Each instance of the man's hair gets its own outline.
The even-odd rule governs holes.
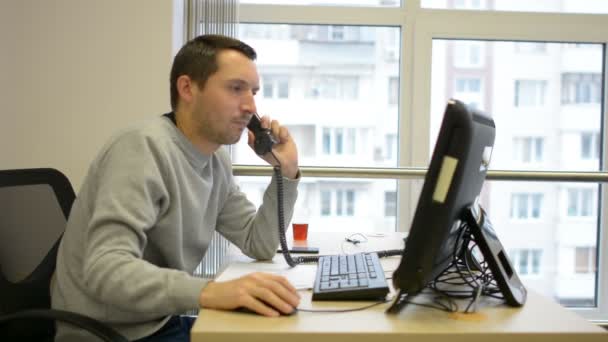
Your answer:
[[[217,55],[220,51],[229,49],[238,51],[250,59],[255,60],[257,55],[254,49],[242,41],[222,35],[201,35],[187,42],[179,51],[174,59],[170,75],[170,86],[171,106],[173,110],[176,110],[179,97],[177,86],[177,78],[185,74],[195,81],[200,88],[204,87],[207,80],[210,76],[218,70]]]

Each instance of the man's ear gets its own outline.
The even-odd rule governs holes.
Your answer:
[[[182,75],[177,78],[176,82],[177,90],[180,99],[186,103],[192,103],[194,98],[194,93],[196,85],[194,81],[190,77],[186,75]]]

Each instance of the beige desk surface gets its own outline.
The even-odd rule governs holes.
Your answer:
[[[366,310],[344,313],[311,312],[299,311],[296,315],[273,318],[268,318],[252,314],[215,310],[201,310],[191,333],[192,341],[252,341],[277,342],[366,341],[405,341],[414,339],[418,341],[489,341],[494,342],[519,340],[524,341],[563,341],[575,339],[579,341],[608,341],[608,333],[551,300],[529,290],[527,303],[521,308],[511,308],[494,299],[483,300],[475,314],[456,314],[414,305],[407,305],[399,315],[388,315],[384,312],[389,304],[382,304]],[[398,248],[402,245],[401,235],[396,233],[381,237],[368,237],[369,242],[354,246],[340,243],[350,234],[339,233],[310,234],[308,244],[321,247],[321,254],[364,251]],[[305,278],[314,277],[316,266],[300,265],[290,270],[280,254],[271,262],[259,263],[243,258],[237,258],[222,274],[218,280],[231,279],[250,271],[260,270],[284,274],[294,283],[303,282]],[[299,309],[322,310],[356,308],[366,305],[371,302],[311,302],[311,291],[300,291],[302,298]],[[381,259],[386,272],[389,276],[399,263],[399,257]],[[422,296],[415,300],[429,298]]]

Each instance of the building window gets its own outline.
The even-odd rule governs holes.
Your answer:
[[[541,80],[515,80],[515,96],[514,103],[516,107],[522,107],[541,106],[545,105],[546,102],[547,81]]]
[[[398,148],[397,146],[398,138],[396,134],[386,134],[385,137],[385,142],[386,146],[385,147],[386,151],[385,158],[388,160],[392,160],[397,158]]]
[[[311,82],[311,87],[307,94],[306,93],[307,98],[316,99],[343,100],[357,100],[359,97],[358,93],[359,87],[359,78],[356,76],[322,76],[314,78]]]
[[[329,26],[330,36],[330,40],[336,41],[340,41],[345,39],[345,26]]]
[[[275,99],[285,99],[289,97],[289,81],[287,76],[270,76],[266,75],[262,77],[262,94],[264,98]]]
[[[519,275],[536,275],[540,274],[542,250],[538,249],[515,249],[510,251],[509,255],[512,263],[516,270]]]
[[[454,0],[453,7],[451,8],[458,9],[481,9],[485,8],[485,0]]]
[[[345,148],[346,154],[352,155],[356,153],[356,129],[354,128],[346,128],[345,135],[345,139],[346,143]]]
[[[481,78],[477,77],[455,77],[454,93],[454,97],[466,103],[469,107],[474,108],[481,108],[482,100],[482,82]]]
[[[598,133],[585,132],[581,134],[581,158],[586,160],[593,159],[598,159],[600,152],[600,141]]]
[[[514,44],[515,48],[515,52],[525,54],[538,54],[545,53],[547,50],[547,45],[546,43],[534,42],[515,42]]]
[[[543,195],[536,193],[516,193],[512,194],[511,203],[511,219],[536,219],[540,218],[542,203]]]
[[[483,47],[482,42],[474,41],[453,41],[454,51],[454,66],[460,68],[479,68],[484,66],[482,55]]]
[[[350,216],[354,216],[355,200],[355,192],[352,190],[348,190],[345,192],[346,196],[346,215]]]
[[[602,83],[602,75],[598,73],[562,73],[561,78],[562,93],[561,102],[563,104],[576,104],[601,103]]]
[[[384,196],[384,215],[387,217],[396,217],[397,209],[397,195],[396,191],[385,191]]]
[[[322,146],[323,154],[328,155],[351,155],[356,154],[356,136],[357,130],[354,128],[344,128],[340,127],[330,128],[326,127],[322,129]]]
[[[391,105],[396,105],[398,104],[399,94],[399,78],[397,77],[389,77],[389,83],[388,88],[389,86],[388,97],[388,104]]]
[[[595,201],[595,190],[588,188],[581,188],[577,189],[568,189],[568,200],[567,215],[573,217],[589,217],[594,215]]]
[[[350,189],[340,189],[336,190],[321,190],[321,216],[354,216],[355,208],[355,191]]]
[[[596,273],[596,247],[575,247],[575,273]]]
[[[320,192],[321,196],[321,216],[329,216],[331,212],[331,192],[326,190],[323,190]]]
[[[292,25],[288,28],[288,32],[291,31],[291,39],[307,41],[332,42],[332,41],[339,42],[353,42],[362,41],[361,27],[357,26],[329,25]]]
[[[544,138],[540,137],[514,137],[513,142],[514,160],[525,163],[538,163],[543,161]]]

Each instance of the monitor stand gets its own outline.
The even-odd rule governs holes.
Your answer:
[[[473,239],[477,244],[482,253],[485,261],[487,262],[500,291],[501,291],[507,304],[511,306],[519,307],[525,303],[527,296],[527,291],[519,278],[493,228],[488,216],[481,206],[476,205],[472,205],[465,210],[463,218],[471,232]]]
[[[477,245],[489,267],[499,289],[502,294],[507,305],[518,307],[523,306],[527,297],[527,291],[519,278],[494,230],[490,221],[486,213],[481,206],[475,204],[466,208],[461,218],[463,222],[459,229],[468,229],[472,239]],[[389,314],[397,314],[407,304],[411,295],[400,291],[397,295],[391,306],[385,311]],[[466,257],[474,265],[479,265],[478,261],[470,254],[465,252],[468,248],[464,248],[461,257]],[[460,234],[461,238],[466,234]]]

